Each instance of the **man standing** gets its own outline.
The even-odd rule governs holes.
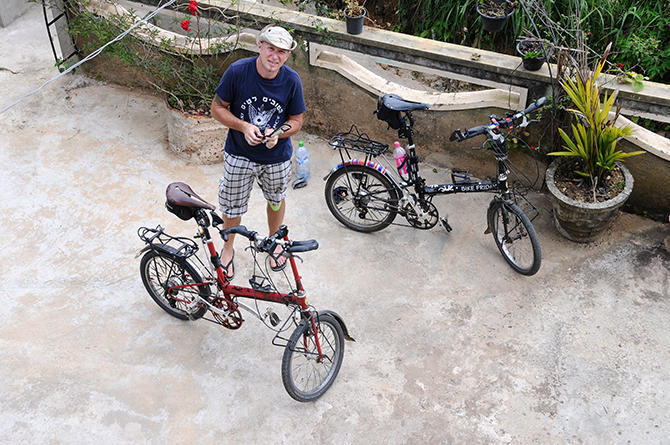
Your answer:
[[[257,39],[259,56],[235,61],[225,72],[217,88],[211,107],[211,116],[229,128],[225,146],[224,173],[219,182],[219,202],[226,228],[241,224],[242,215],[246,213],[254,178],[258,181],[267,202],[267,214],[269,234],[277,231],[284,219],[286,189],[291,176],[292,143],[289,137],[301,129],[305,108],[301,81],[298,74],[284,64],[297,45],[289,33],[282,27],[269,25],[262,29]],[[221,253],[221,260],[226,274],[231,280],[234,274],[234,235],[230,235]],[[282,270],[286,265],[286,258],[282,256],[270,256],[270,265],[273,270]],[[268,136],[283,124],[289,124],[291,129],[278,136]]]

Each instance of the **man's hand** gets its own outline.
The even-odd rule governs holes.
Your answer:
[[[267,137],[275,130],[271,128],[269,128],[265,130],[265,136],[266,134],[265,143],[266,147],[269,149],[273,148],[277,143],[279,138],[279,135],[275,135],[270,137]]]
[[[244,127],[244,131],[243,133],[246,141],[249,145],[254,146],[260,144],[262,140],[263,135],[258,127],[252,124],[248,123]],[[276,145],[276,140],[275,143]]]

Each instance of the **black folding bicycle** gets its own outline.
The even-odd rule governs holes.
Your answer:
[[[427,185],[419,170],[419,159],[416,153],[413,137],[414,118],[411,111],[428,109],[429,105],[405,100],[398,96],[389,94],[379,98],[376,113],[378,118],[397,130],[399,138],[408,140],[408,152],[402,165],[387,169],[380,161],[391,167],[384,154],[390,146],[373,140],[353,126],[348,132],[337,134],[328,143],[340,152],[341,162],[326,175],[325,198],[329,209],[336,219],[349,228],[362,232],[378,231],[390,225],[399,213],[411,226],[421,229],[430,229],[439,222],[448,232],[452,230],[446,218],[440,218],[432,199],[435,195],[477,192],[495,192],[487,212],[487,233],[491,233],[500,252],[514,270],[525,275],[533,275],[539,270],[541,263],[541,250],[539,241],[531,221],[539,212],[525,196],[527,187],[509,186],[510,165],[508,161],[509,147],[501,130],[527,126],[530,122],[526,116],[546,103],[546,97],[540,98],[523,111],[510,114],[505,118],[490,115],[490,123],[464,130],[456,129],[449,140],[459,142],[480,135],[486,135],[486,140],[481,147],[493,151],[497,162],[497,177],[484,181],[474,181],[467,171],[451,171],[452,183]],[[365,158],[352,158],[351,151],[363,153]],[[530,219],[522,207],[533,213]],[[407,175],[400,173],[407,167]]]

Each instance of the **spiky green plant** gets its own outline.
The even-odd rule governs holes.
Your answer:
[[[613,107],[616,95],[613,91],[610,95],[604,92],[602,104],[600,90],[597,84],[597,80],[604,66],[608,51],[607,49],[604,56],[600,59],[592,73],[587,70],[579,70],[574,81],[569,77],[560,83],[563,89],[572,101],[576,109],[568,109],[578,117],[578,123],[571,125],[572,133],[572,138],[563,130],[559,128],[559,133],[565,144],[563,151],[551,152],[551,156],[577,157],[581,159],[581,169],[575,170],[576,174],[588,178],[593,189],[597,187],[607,173],[614,169],[618,161],[644,153],[644,151],[624,152],[617,149],[616,144],[620,138],[630,136],[633,130],[631,126],[620,128],[615,126],[614,122],[618,116],[618,109],[614,119],[610,120],[609,115]]]

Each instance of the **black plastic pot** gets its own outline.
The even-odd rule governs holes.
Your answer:
[[[498,32],[502,30],[510,17],[514,13],[514,9],[505,16],[489,16],[484,14],[480,9],[480,5],[481,4],[477,3],[476,10],[481,17],[482,22],[482,26],[485,31],[492,32]],[[499,1],[493,0],[497,3],[500,4],[504,3],[504,1]]]
[[[544,49],[546,54],[538,57],[526,57],[525,54],[529,51],[523,48],[531,42],[537,42],[535,41],[526,40],[522,40],[517,43],[516,48],[517,52],[521,57],[523,66],[526,70],[531,71],[535,71],[539,70],[546,61],[550,58],[553,53],[553,46],[547,43],[542,42],[541,44],[544,45]]]
[[[362,33],[364,21],[367,12],[364,8],[362,16],[353,17],[349,15],[349,11],[345,9],[345,13],[346,27],[347,33],[355,35]]]

